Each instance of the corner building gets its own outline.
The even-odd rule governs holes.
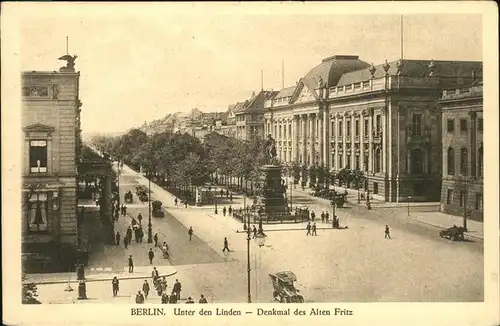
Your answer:
[[[73,68],[64,67],[58,72],[49,72],[35,71],[22,73],[22,128],[23,134],[22,183],[22,245],[23,267],[25,271],[68,271],[68,267],[74,264],[76,255],[77,233],[77,165],[81,146],[80,127],[79,72],[75,72]]]
[[[361,60],[356,56],[336,55],[325,59],[299,80],[296,86],[283,89],[265,103],[264,125],[266,134],[271,134],[276,141],[278,157],[282,162],[298,162],[307,166],[323,164],[336,172],[344,168],[364,170],[367,180],[367,186],[374,197],[390,202],[409,201],[440,201],[442,155],[441,140],[441,113],[438,103],[442,89],[470,84],[471,80],[482,73],[482,63],[423,60],[401,60],[373,66]]]
[[[442,142],[443,146],[442,159],[443,165],[441,201],[442,211],[452,214],[464,216],[464,214],[473,219],[483,221],[483,178],[484,172],[483,165],[483,85],[481,81],[476,84],[466,87],[445,90],[440,101],[443,116],[442,123]]]

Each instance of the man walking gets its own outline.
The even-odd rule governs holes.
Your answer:
[[[312,211],[310,217],[311,217],[311,221],[314,222],[315,220],[316,215],[315,215],[314,211]]]
[[[317,236],[316,229],[316,223],[313,223],[312,228],[312,234],[310,235]]]
[[[123,240],[125,249],[129,248],[128,247],[129,241],[127,236],[125,236]]]
[[[228,241],[226,236],[224,239],[224,246],[222,251],[225,252],[226,249],[229,253],[231,251],[228,246]]]
[[[306,231],[307,230],[306,236],[309,235],[311,235],[311,225],[309,221],[306,227]]]
[[[390,234],[390,230],[387,224],[385,227],[385,239],[391,239]]]
[[[121,237],[119,231],[116,233],[115,241],[116,239],[116,245],[120,245],[120,241]]]
[[[325,221],[325,213],[326,212],[322,211],[321,216],[321,222],[324,223]]]
[[[156,283],[159,277],[159,273],[157,269],[155,268],[157,267],[154,267],[152,273],[153,284],[157,284]]]
[[[118,293],[119,289],[119,281],[116,276],[115,276],[112,281],[113,297],[116,297]]]
[[[179,205],[178,204],[178,200],[176,196],[174,202],[175,206]]]
[[[192,240],[193,230],[191,226],[188,231],[189,239],[190,242]]]
[[[158,236],[156,232],[153,238],[154,242],[154,246],[157,247],[158,247]]]
[[[137,217],[139,224],[141,224],[142,218],[143,218],[141,213],[139,213]]]
[[[154,256],[154,252],[153,252],[152,248],[150,248],[148,253],[148,257],[150,262],[150,264],[152,264]]]
[[[146,279],[143,284],[143,287],[142,288],[144,293],[145,299],[147,299],[150,289],[149,283],[148,283]]]
[[[127,209],[126,205],[123,205],[123,215],[126,216],[127,214]]]
[[[225,206],[223,208],[223,216],[227,216],[226,215],[227,210]]]
[[[253,225],[253,231],[252,229],[253,235],[253,239],[255,239],[257,235],[257,229],[255,225]]]
[[[326,212],[325,217],[326,223],[329,223],[329,214],[330,213]]]
[[[182,286],[180,282],[179,282],[177,278],[176,281],[173,287],[173,289],[172,294],[175,295],[176,299],[179,300],[180,300],[180,293],[182,289]]]
[[[230,217],[231,216],[232,216],[233,209],[232,208],[230,204],[228,211]]]
[[[134,264],[133,263],[132,255],[130,255],[128,260],[129,272],[129,273],[133,273]]]
[[[138,291],[138,295],[137,293],[135,300],[136,304],[143,304],[144,302],[144,297],[141,292],[142,291]]]

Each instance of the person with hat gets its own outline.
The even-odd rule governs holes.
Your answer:
[[[200,305],[201,304],[206,304],[208,303],[206,299],[202,293],[199,300]]]
[[[185,302],[188,304],[194,304],[194,302],[191,297],[188,297],[188,300]]]

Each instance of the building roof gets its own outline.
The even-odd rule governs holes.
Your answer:
[[[279,92],[275,91],[261,90],[261,91],[252,97],[240,112],[257,112],[263,110],[265,101],[272,98],[278,94]]]
[[[292,96],[296,87],[297,86],[292,86],[284,88],[277,93],[274,97],[274,99],[284,98]]]
[[[433,61],[435,66],[434,75],[442,77],[453,77],[472,78],[472,71],[475,70],[478,78],[482,75],[482,62],[460,61],[448,61],[425,60],[402,60],[403,66],[401,74],[405,76],[420,77],[428,76],[429,70],[429,64]],[[344,73],[336,85],[330,85],[333,86],[342,86],[369,80],[372,76],[370,71],[371,66],[367,67],[367,68],[355,71]],[[375,66],[374,78],[384,77],[385,73],[384,68],[385,63]],[[387,62],[390,66],[388,71],[389,75],[396,75],[398,61]]]
[[[319,77],[321,77],[325,87],[331,87],[337,85],[338,82],[343,74],[353,71],[361,70],[370,66],[369,64],[359,59],[359,57],[354,55],[336,55],[323,59],[322,63],[311,69],[304,77],[302,81],[311,91],[318,88]]]
[[[243,110],[245,105],[247,101],[243,102],[237,102],[234,106],[233,113],[235,113],[239,112]]]

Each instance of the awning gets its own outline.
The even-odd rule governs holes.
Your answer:
[[[48,191],[52,191],[57,190],[63,186],[63,184],[61,183],[28,183],[22,185],[22,192],[26,192],[41,191],[41,192]]]

